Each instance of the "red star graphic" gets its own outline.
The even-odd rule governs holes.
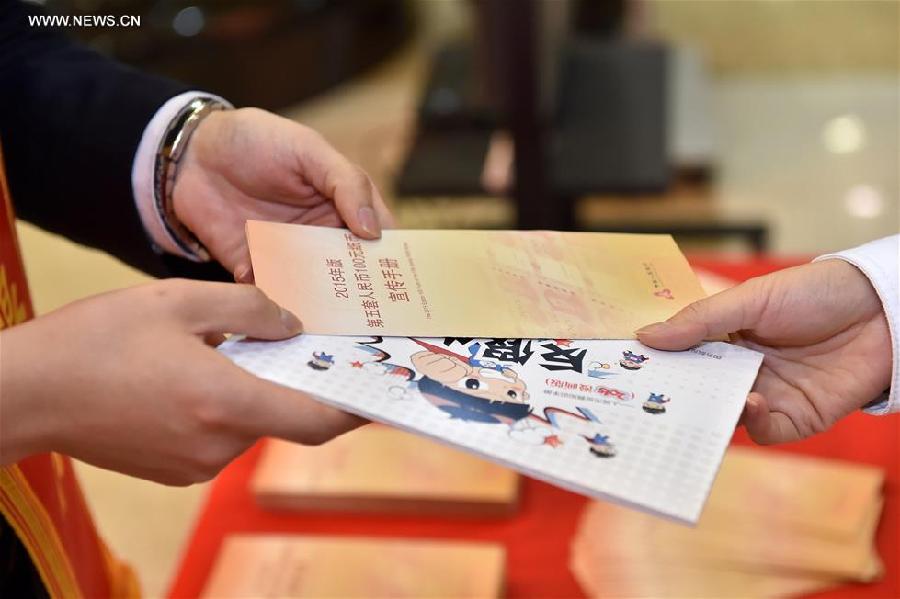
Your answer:
[[[567,339],[555,339],[554,341],[557,346],[562,347],[569,347],[571,344],[571,340]]]
[[[361,368],[363,367],[363,363],[358,361],[355,361],[350,363],[353,368]]]
[[[563,441],[556,435],[549,435],[544,438],[543,443],[544,445],[548,445],[554,448],[563,445]]]

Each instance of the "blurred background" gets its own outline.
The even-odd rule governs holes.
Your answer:
[[[533,228],[674,233],[686,253],[742,258],[752,254],[806,256],[849,247],[899,231],[900,89],[898,82],[900,3],[890,1],[744,0],[739,2],[675,0],[263,0],[257,1],[51,0],[46,8],[60,14],[131,14],[143,17],[138,28],[68,30],[73,36],[118,59],[222,95],[239,105],[263,106],[315,128],[370,173],[406,228]],[[115,549],[136,564],[150,597],[163,592],[206,487],[168,489],[82,466],[81,474],[103,531]],[[144,280],[144,276],[103,255],[20,224],[20,236],[37,311],[41,313],[83,296]]]

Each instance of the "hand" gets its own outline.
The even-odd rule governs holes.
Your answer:
[[[253,282],[244,228],[246,220],[252,219],[326,226],[346,226],[360,237],[367,239],[379,238],[383,227],[393,226],[392,218],[379,193],[363,170],[351,163],[314,131],[295,122],[258,109],[245,109],[213,112],[201,122],[192,136],[179,168],[173,192],[175,214],[198,238],[216,259],[232,272],[238,282]]]
[[[433,380],[446,384],[454,383],[471,373],[472,369],[459,360],[449,356],[428,351],[421,351],[410,356],[411,363],[416,371]]]
[[[7,464],[36,453],[57,451],[107,469],[168,484],[187,484],[208,479],[261,436],[276,436],[306,444],[318,444],[361,424],[363,420],[318,403],[301,393],[258,378],[239,368],[209,346],[222,341],[222,332],[238,332],[262,339],[282,339],[300,333],[301,323],[252,286],[168,280],[81,300],[52,313],[2,332],[2,336],[0,448],[0,464]]]
[[[654,324],[637,331],[638,340],[649,346],[666,350],[686,349],[706,339],[735,333],[734,342],[765,354],[759,376],[747,401],[742,421],[751,437],[758,443],[778,443],[800,439],[825,430],[838,420],[879,396],[890,384],[892,357],[890,333],[880,300],[866,277],[856,268],[845,261],[834,259],[788,269],[755,279],[688,306],[665,323]]]

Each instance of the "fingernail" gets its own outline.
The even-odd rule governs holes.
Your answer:
[[[634,334],[639,337],[645,335],[651,335],[661,333],[663,333],[672,326],[668,323],[664,322],[658,322],[646,326],[639,329]]]
[[[289,311],[281,307],[281,319],[283,324],[288,331],[297,332],[302,332],[302,323],[296,315]]]
[[[236,269],[235,281],[239,283],[252,283],[252,267],[245,265]]]
[[[381,231],[376,218],[374,210],[370,207],[364,206],[358,210],[358,217],[360,225],[363,231],[374,237],[380,236]]]
[[[757,416],[760,414],[762,406],[761,406],[759,398],[754,396],[749,396],[746,403],[752,416]]]

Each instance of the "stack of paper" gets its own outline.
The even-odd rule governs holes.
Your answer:
[[[849,581],[871,581],[880,575],[882,567],[872,542],[881,511],[883,472],[877,468],[754,449],[730,448],[704,512],[694,529],[601,503],[593,503],[585,513],[572,548],[572,569],[586,592],[591,596],[718,597],[734,596],[775,597],[811,592]]]
[[[504,586],[505,552],[502,546],[486,543],[392,539],[237,535],[226,539],[202,596],[207,599],[252,598],[307,598],[311,599],[361,597],[400,599],[405,598],[438,597],[450,599],[475,597],[489,599],[501,596]]]
[[[321,446],[309,447],[274,439],[268,442],[253,478],[252,487],[258,502],[266,508],[419,514],[482,516],[508,515],[514,511],[518,502],[519,478],[515,472],[443,445],[386,426],[370,425]]]

